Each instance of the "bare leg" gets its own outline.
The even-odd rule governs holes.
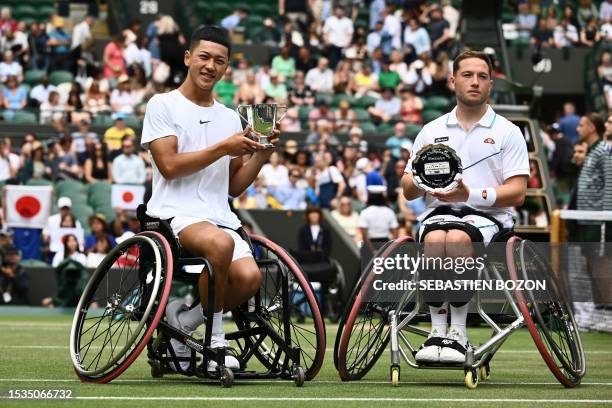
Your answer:
[[[255,295],[260,288],[262,277],[261,272],[255,261],[252,257],[244,257],[232,262],[229,269],[229,281],[226,288],[227,296],[225,297],[224,310],[231,310],[239,306]]]

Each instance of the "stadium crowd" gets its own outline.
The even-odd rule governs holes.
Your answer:
[[[412,143],[423,124],[448,111],[453,104],[446,80],[452,72],[452,59],[462,47],[455,39],[460,16],[449,0],[438,2],[423,1],[369,0],[367,27],[356,23],[357,14],[366,2],[359,0],[302,2],[279,0],[279,15],[266,18],[254,41],[272,46],[278,51],[268,63],[256,66],[244,57],[236,58],[214,90],[218,100],[229,106],[247,103],[276,102],[290,107],[280,126],[285,136],[253,185],[242,195],[233,199],[234,208],[306,209],[312,207],[327,208],[355,242],[415,233],[424,200],[406,201],[398,184],[411,154]],[[36,113],[36,122],[52,126],[58,137],[39,141],[35,133],[28,133],[19,147],[6,137],[0,144],[0,182],[26,185],[34,180],[98,182],[143,185],[150,190],[151,164],[147,153],[138,150],[140,120],[152,95],[176,87],[184,77],[183,52],[187,41],[172,16],[162,15],[145,28],[138,21],[116,34],[97,56],[91,28],[96,20],[89,15],[69,30],[63,17],[52,14],[47,22],[26,24],[12,18],[9,7],[0,12],[0,80],[4,84],[0,97],[4,122],[12,122],[29,110]],[[60,195],[57,200],[58,213],[52,216],[38,238],[4,227],[0,232],[3,257],[16,266],[15,256],[39,259],[56,266],[67,257],[94,268],[114,244],[139,229],[135,214],[117,208],[107,215],[96,213],[80,221],[71,211],[72,201]],[[593,46],[595,42],[607,42],[612,36],[612,0],[602,2],[599,10],[588,0],[581,0],[579,9],[561,8],[551,2],[517,2],[516,29],[535,47]],[[578,173],[574,165],[584,139],[576,132],[580,118],[568,103],[558,122],[541,130],[548,149],[552,176],[558,180],[559,206],[568,206]],[[64,247],[48,248],[51,228],[84,228],[84,242],[66,238]],[[219,24],[234,34],[251,11],[245,5],[221,20]],[[601,77],[609,77],[610,53],[597,71]],[[292,139],[289,132],[308,132],[304,143]],[[109,124],[105,132],[97,133],[93,125]],[[612,141],[612,125],[606,124],[605,136]],[[0,284],[17,273],[3,273]],[[600,125],[593,125],[600,137],[605,135]],[[504,76],[498,63],[493,76]],[[390,208],[395,216],[382,216]],[[536,175],[529,187],[537,187]],[[551,4],[539,9],[535,3]]]

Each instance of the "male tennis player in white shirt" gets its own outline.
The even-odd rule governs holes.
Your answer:
[[[244,303],[258,291],[261,280],[261,273],[253,258],[248,244],[234,231],[240,227],[240,222],[228,205],[228,195],[239,196],[252,182],[275,149],[265,149],[263,145],[249,138],[249,127],[243,130],[238,114],[213,98],[213,87],[223,76],[230,62],[231,44],[226,32],[218,27],[205,26],[197,29],[192,36],[189,47],[185,52],[184,62],[188,69],[188,75],[180,87],[170,92],[155,95],[148,103],[143,126],[142,145],[151,154],[153,171],[153,194],[147,206],[147,215],[171,221],[170,226],[184,248],[193,254],[207,258],[213,265],[215,277],[215,301],[212,328],[212,348],[227,347],[222,324],[222,314]],[[204,322],[202,305],[207,305],[207,274],[202,272],[199,282],[201,304],[189,310],[178,302],[172,302],[167,306],[166,315],[170,324],[191,332]],[[178,357],[189,356],[190,352],[187,347],[174,340],[172,344]],[[233,369],[240,368],[236,357],[226,355],[226,366]],[[278,144],[279,134],[277,130],[269,140],[274,145]],[[214,370],[216,362],[210,362],[207,370]],[[253,154],[243,165],[244,154]],[[189,362],[180,362],[184,370],[189,366]]]
[[[468,51],[461,54],[454,60],[453,73],[449,80],[449,85],[456,95],[457,105],[451,112],[427,124],[417,136],[413,149],[413,157],[424,145],[441,143],[452,147],[461,159],[463,168],[462,182],[450,192],[427,194],[428,209],[420,218],[422,224],[418,239],[425,244],[425,257],[457,258],[474,256],[471,242],[480,241],[488,245],[494,235],[502,228],[510,228],[513,224],[513,206],[520,206],[525,198],[529,173],[528,153],[525,140],[518,127],[496,113],[487,103],[493,84],[491,77],[492,64],[485,53]],[[468,305],[466,301],[450,302],[451,325],[447,332],[448,303],[444,301],[447,295],[437,293],[437,297],[428,301],[432,322],[432,333],[414,357],[421,363],[464,363],[468,341],[466,329]],[[405,198],[412,200],[426,193],[414,184],[409,162],[402,180]],[[423,271],[424,278],[435,271]]]

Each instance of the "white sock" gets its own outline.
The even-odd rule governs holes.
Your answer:
[[[212,331],[212,335],[214,336],[218,336],[223,334],[223,326],[222,322],[223,310],[221,310],[221,311],[213,313]]]
[[[178,317],[180,325],[190,332],[196,329],[202,324],[204,323],[204,319],[202,306],[203,305],[199,304],[188,311],[181,312]]]
[[[456,307],[451,305],[451,327],[462,331],[462,333],[466,334],[466,324],[468,311],[469,307],[469,303],[466,303],[464,306]]]
[[[448,310],[447,309],[447,303],[443,303],[440,307],[432,306],[430,304],[429,308],[431,317],[432,326],[432,330],[437,329],[444,336],[446,335],[447,323]]]

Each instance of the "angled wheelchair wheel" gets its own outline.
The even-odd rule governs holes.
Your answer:
[[[397,302],[387,298],[377,298],[378,294],[373,288],[373,282],[379,275],[374,272],[374,258],[384,258],[392,256],[400,251],[403,245],[414,241],[411,237],[401,237],[387,243],[378,250],[359,279],[341,319],[336,339],[334,352],[335,364],[343,381],[359,380],[367,373],[380,357],[388,343],[390,333],[388,317],[390,311],[395,310]]]
[[[550,264],[540,252],[534,243],[517,237],[512,237],[507,244],[506,251],[509,274],[513,280],[543,279],[546,283],[546,294],[529,290],[515,291],[519,306],[527,327],[542,357],[552,373],[564,387],[572,388],[579,385],[586,369],[586,357],[579,331],[575,322],[568,297],[559,282]]]
[[[170,247],[163,236],[154,232],[145,232],[127,239],[112,249],[92,275],[79,301],[72,324],[70,338],[70,351],[74,368],[79,378],[84,382],[106,383],[118,376],[130,366],[146,346],[163,314],[170,290],[173,270],[173,261]]]
[[[312,286],[294,258],[281,247],[263,236],[249,235],[255,251],[255,259],[259,262],[263,274],[260,295],[259,315],[269,324],[282,339],[290,338],[290,347],[300,347],[300,365],[305,371],[305,380],[311,380],[316,376],[322,366],[325,353],[326,339],[324,322]],[[250,347],[259,344],[254,355],[268,369],[274,371],[282,371],[283,367],[290,363],[277,343],[268,338],[255,338],[247,338]],[[256,324],[237,313],[236,324],[241,329],[252,327]],[[284,286],[282,278],[283,272],[279,268],[283,269],[287,276],[287,311],[284,307]],[[267,264],[265,260],[273,262]]]

